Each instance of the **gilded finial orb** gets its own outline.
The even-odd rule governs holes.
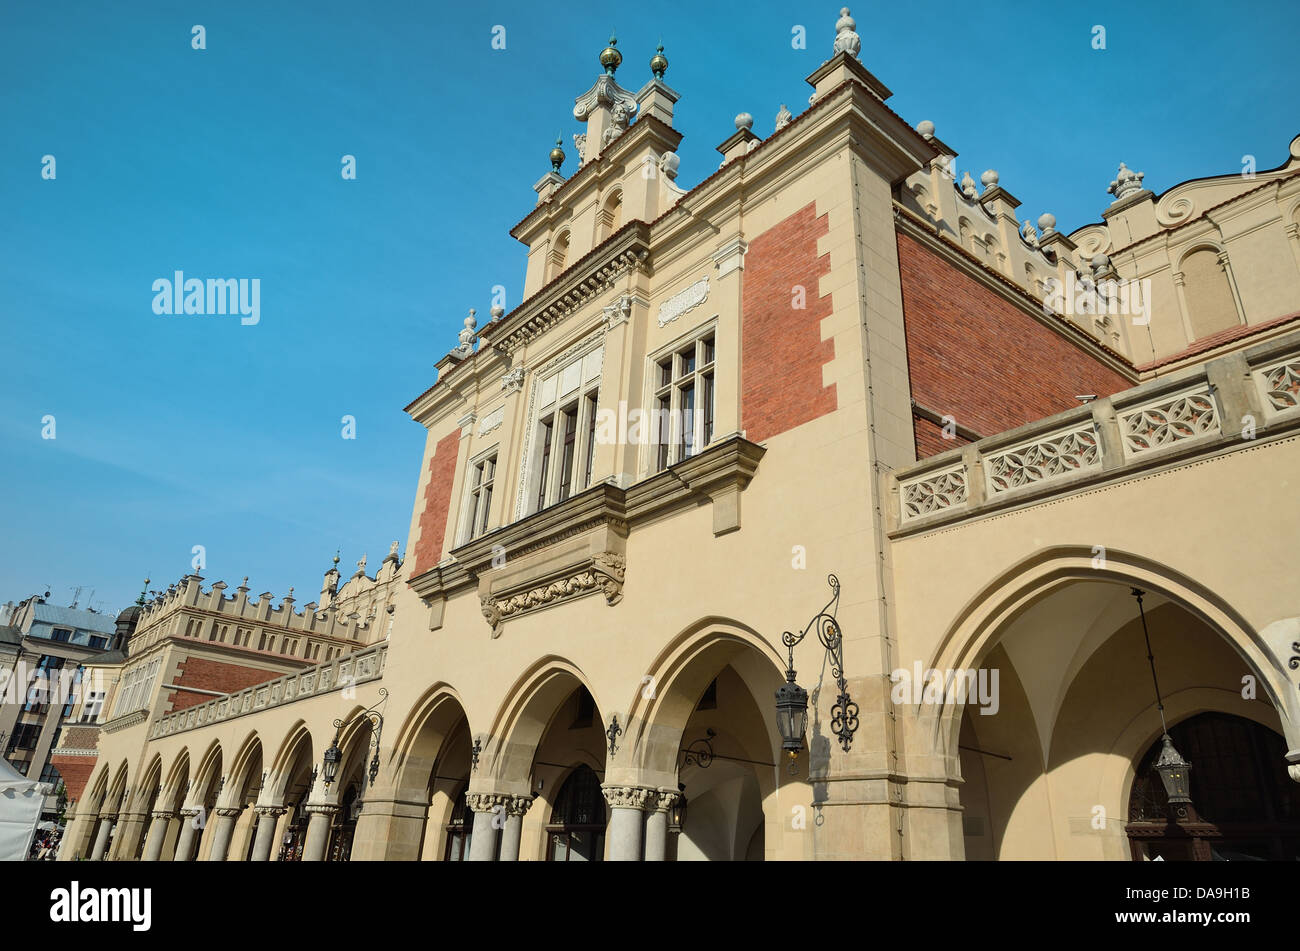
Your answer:
[[[611,33],[609,44],[601,53],[599,59],[600,63],[608,75],[614,76],[616,70],[622,61],[622,55],[616,48],[616,37]]]
[[[554,171],[558,173],[566,157],[561,145],[563,139],[557,135],[555,146],[550,153],[550,161]]]
[[[664,47],[661,41],[657,47],[657,51],[650,61],[650,67],[653,76],[658,79],[662,79],[668,65],[668,61],[663,54]]]

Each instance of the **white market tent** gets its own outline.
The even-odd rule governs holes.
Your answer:
[[[0,861],[19,861],[27,859],[35,830],[40,820],[44,797],[49,791],[49,785],[28,779],[19,773],[4,759],[0,757]]]

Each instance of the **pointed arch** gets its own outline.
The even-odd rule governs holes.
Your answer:
[[[490,733],[490,772],[496,782],[497,791],[520,795],[528,795],[530,774],[535,751],[561,704],[580,685],[592,695],[598,716],[603,724],[602,706],[589,678],[573,663],[556,655],[547,655],[526,669],[507,692],[507,699],[494,718]]]

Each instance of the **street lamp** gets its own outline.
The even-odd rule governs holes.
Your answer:
[[[789,773],[795,775],[797,756],[803,748],[807,717],[808,692],[797,684],[793,660],[794,649],[814,628],[829,658],[831,671],[839,691],[831,712],[831,730],[846,752],[850,750],[853,737],[858,727],[858,705],[851,700],[844,674],[842,631],[835,616],[840,593],[840,583],[833,573],[827,579],[833,593],[831,599],[823,609],[813,617],[800,633],[785,632],[781,640],[788,650],[787,681],[776,692],[776,707],[778,728],[782,737],[782,749],[790,756]]]
[[[369,785],[374,786],[379,769],[379,748],[384,716],[376,708],[387,700],[388,692],[385,688],[379,688],[380,701],[359,715],[370,720],[373,728],[372,745],[374,750],[369,766],[368,773]],[[345,722],[341,719],[336,719],[332,722],[336,730],[331,746],[324,751],[322,774],[324,788],[328,791],[331,785],[336,781],[342,757],[342,752],[338,744]]]

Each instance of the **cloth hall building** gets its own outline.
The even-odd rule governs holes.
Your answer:
[[[527,247],[524,303],[480,322],[473,312],[430,386],[405,409],[428,432],[408,536],[371,576],[364,562],[347,582],[331,567],[318,600],[304,605],[189,575],[143,606],[127,657],[101,671],[111,691],[96,722],[65,731],[55,757],[75,802],[60,858],[175,860],[1199,859],[1300,856],[1300,589],[1295,582],[1300,420],[1300,137],[1271,170],[1195,179],[1154,195],[1126,165],[1097,188],[1101,220],[1064,233],[1049,212],[1029,220],[993,169],[973,176],[928,120],[912,124],[890,109],[890,90],[859,61],[860,41],[847,9],[823,39],[833,55],[811,75],[807,109],[781,108],[766,139],[743,113],[718,147],[721,164],[689,190],[677,185],[680,139],[662,46],[634,91],[614,40],[572,112],[586,133],[556,145],[531,207],[510,233]]]

